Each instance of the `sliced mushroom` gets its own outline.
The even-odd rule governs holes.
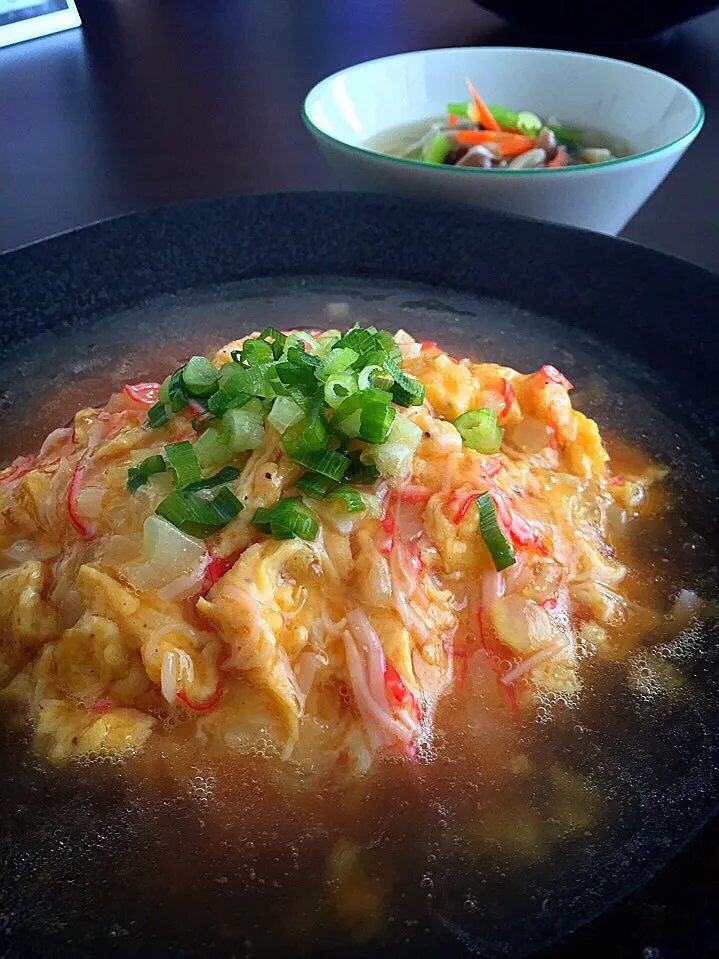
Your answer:
[[[475,145],[455,164],[459,166],[481,168],[492,168],[494,156],[481,145]]]
[[[557,151],[557,141],[556,134],[546,126],[541,129],[536,141],[536,147],[545,150],[547,162],[551,161],[556,157]]]
[[[582,162],[591,164],[592,163],[606,162],[607,161],[614,158],[612,152],[606,148],[585,148],[579,151],[579,156]]]
[[[509,169],[530,169],[538,167],[545,163],[547,155],[544,149],[538,148],[532,148],[513,158],[509,163]]]

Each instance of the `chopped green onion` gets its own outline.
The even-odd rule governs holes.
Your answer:
[[[143,459],[140,463],[129,467],[128,472],[127,487],[133,493],[148,481],[151,475],[166,471],[166,464],[164,459],[161,455],[157,454]]]
[[[248,365],[258,365],[271,363],[275,358],[272,345],[264,340],[255,338],[245,340],[242,351],[241,356],[242,361]]]
[[[234,453],[239,453],[259,447],[264,439],[265,433],[262,414],[244,408],[230,410],[222,416],[223,430],[219,437],[219,441],[226,439],[230,450]]]
[[[289,456],[299,462],[304,462],[299,456],[306,456],[321,451],[326,447],[329,436],[329,432],[322,418],[318,415],[312,418],[306,417],[299,423],[287,429],[282,437],[282,446]]]
[[[349,348],[334,348],[322,359],[316,371],[317,378],[324,382],[334,375],[342,373],[352,366],[359,358],[359,354],[355,351]]]
[[[329,378],[325,384],[324,389],[324,397],[326,404],[335,409],[350,395],[358,390],[358,379],[353,373],[340,373]]]
[[[401,349],[392,334],[385,330],[381,330],[376,334],[381,347],[393,362],[398,363],[402,363],[402,354]]]
[[[319,452],[294,455],[293,459],[308,469],[323,475],[338,482],[342,480],[350,464],[349,459],[342,453],[332,450],[325,450]]]
[[[316,340],[310,334],[303,331],[294,331],[288,335],[284,350],[285,354],[289,355],[290,350],[294,349],[302,353],[313,354],[316,350]]]
[[[485,492],[478,496],[475,501],[479,512],[480,522],[480,532],[486,546],[489,551],[495,567],[498,572],[514,564],[516,560],[511,545],[499,527],[495,506],[489,492]]]
[[[359,430],[356,434],[357,438],[373,444],[383,444],[387,438],[396,415],[396,409],[382,402],[371,401],[362,406]]]
[[[222,388],[229,393],[248,393],[254,396],[270,398],[276,394],[271,385],[267,365],[261,365],[246,367],[235,364],[233,373],[223,379]]]
[[[543,125],[542,120],[534,113],[526,111],[520,111],[517,115],[517,121],[516,126],[520,133],[530,136],[536,136],[540,131]]]
[[[459,102],[449,103],[447,106],[447,113],[458,116],[467,117],[468,115],[469,103],[465,101],[466,102]],[[494,112],[494,108],[490,107],[491,112]]]
[[[208,400],[208,409],[217,417],[221,417],[227,412],[232,409],[237,409],[246,406],[253,397],[250,393],[241,391],[235,391],[227,387],[230,381],[226,381],[226,384],[215,392]]]
[[[272,408],[267,418],[269,423],[282,435],[289,427],[295,425],[303,419],[304,414],[302,409],[292,398],[284,396],[278,396],[274,401]]]
[[[495,413],[489,408],[479,408],[470,410],[462,414],[454,420],[453,424],[460,434],[464,445],[483,454],[493,454],[498,452],[501,446],[504,431],[499,427]]]
[[[358,376],[358,387],[363,390],[374,386],[380,389],[387,390],[391,389],[393,382],[392,378],[385,371],[382,365],[376,364],[371,364],[364,367],[360,372]],[[382,384],[377,382],[378,377],[383,380]]]
[[[340,331],[335,329],[331,329],[322,332],[316,339],[318,353],[325,355],[338,343],[342,335]]]
[[[243,507],[241,503],[228,487],[222,487],[212,500],[197,493],[189,493],[185,490],[175,490],[157,506],[156,513],[167,520],[183,532],[199,538],[203,538],[213,534],[236,517]]]
[[[421,405],[424,401],[425,387],[419,380],[404,373],[394,361],[388,359],[385,363],[385,367],[394,380],[394,385],[392,389],[392,398],[398,405],[406,407]]]
[[[347,485],[342,485],[332,490],[326,497],[327,501],[337,501],[342,503],[348,513],[360,512],[366,510],[366,505],[360,492]]]
[[[295,485],[303,494],[313,499],[324,500],[337,485],[336,481],[332,480],[325,476],[314,472],[309,472],[302,475],[297,481]]]
[[[372,485],[378,480],[380,474],[378,468],[372,463],[364,463],[361,459],[362,451],[358,450],[349,454],[350,465],[343,479],[355,485]]]
[[[227,466],[212,476],[187,485],[184,489],[185,492],[195,492],[199,490],[204,490],[211,489],[219,485],[222,485],[235,479],[240,475],[241,471],[234,467]]]
[[[349,436],[354,436],[360,425],[356,418],[351,418],[367,404],[380,404],[388,408],[392,398],[390,393],[373,388],[364,390],[359,390],[351,394],[337,407],[330,421],[331,428],[337,429]]]
[[[166,424],[169,420],[169,415],[166,407],[162,402],[158,402],[148,409],[148,420],[152,428],[158,428]]]
[[[423,160],[430,163],[442,164],[452,148],[452,143],[449,137],[441,133],[437,133],[424,148]]]
[[[165,457],[170,468],[174,474],[176,485],[181,488],[202,479],[200,463],[193,444],[187,441],[182,441],[169,444],[164,447]]]
[[[258,508],[252,518],[252,524],[264,532],[269,533],[276,539],[287,539],[299,537],[305,540],[312,541],[316,538],[319,527],[318,521],[312,512],[302,501],[300,497],[290,497],[280,501],[270,508]]]
[[[513,130],[517,129],[518,123],[518,113],[508,108],[498,105],[488,104],[488,108],[493,117],[502,128],[506,130]]]
[[[169,385],[172,375],[170,373],[165,379],[161,385],[158,394],[158,401],[164,405],[168,405],[170,401],[169,392]]]
[[[208,397],[217,389],[218,379],[218,372],[211,362],[205,356],[193,356],[186,364],[181,374],[184,393],[192,397],[201,398]]]
[[[188,400],[183,387],[182,376],[184,368],[183,366],[173,373],[168,384],[168,388],[169,404],[173,412],[179,412],[187,406]]]
[[[213,427],[209,427],[201,434],[193,445],[196,454],[202,469],[210,469],[223,466],[230,462],[233,458],[233,454],[228,445],[220,442],[218,430]]]
[[[287,339],[287,335],[272,327],[265,327],[261,333],[259,339],[266,341],[270,341],[275,359],[278,360],[283,353]]]

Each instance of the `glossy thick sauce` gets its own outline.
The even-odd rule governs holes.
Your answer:
[[[587,660],[582,699],[569,704],[548,697],[528,716],[517,718],[501,695],[489,665],[473,672],[439,708],[437,745],[428,762],[383,761],[362,779],[318,778],[259,754],[241,761],[204,759],[181,725],[124,766],[99,761],[55,771],[28,757],[22,735],[5,728],[3,820],[11,824],[2,849],[7,864],[0,900],[18,942],[33,936],[58,945],[68,955],[98,955],[109,944],[120,956],[161,944],[172,955],[300,955],[341,945],[346,951],[397,956],[433,942],[443,955],[462,954],[464,941],[489,953],[513,952],[567,927],[611,899],[624,884],[655,863],[679,822],[698,812],[711,765],[713,641],[705,627],[690,624],[678,639],[669,621],[663,634],[631,637],[647,648],[641,654],[616,649],[613,661]],[[472,338],[477,302],[432,303],[427,294],[408,292],[390,296],[371,289],[351,306],[360,317],[389,328],[404,327],[421,337],[446,329],[445,348],[526,368],[552,361],[576,382],[579,407],[674,466],[664,503],[624,546],[633,556],[629,590],[639,606],[649,598],[666,614],[681,586],[710,596],[716,572],[700,513],[680,505],[696,483],[706,491],[713,479],[700,451],[644,402],[634,383],[616,376],[589,346],[580,354],[550,321],[539,324],[494,303],[481,306],[483,337]],[[193,350],[281,319],[280,325],[334,325],[323,311],[328,300],[346,301],[346,289],[280,297],[173,307],[180,341],[200,316],[212,331]],[[63,424],[79,402],[60,394],[40,432]],[[615,469],[636,469],[636,453],[609,434]],[[131,368],[140,380],[153,370],[153,359],[147,356],[135,368],[130,360],[114,385],[121,385]],[[97,372],[118,354],[103,346],[88,391],[104,389]],[[162,369],[172,364],[163,345]]]

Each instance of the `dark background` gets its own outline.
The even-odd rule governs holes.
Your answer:
[[[647,43],[611,42],[611,19],[606,20],[603,40],[519,33],[469,0],[85,0],[79,4],[86,28],[0,50],[0,251],[104,217],[167,202],[232,193],[333,187],[333,181],[299,118],[301,99],[310,86],[327,74],[361,60],[412,49],[459,45],[518,43],[570,47],[615,55],[662,70],[690,86],[707,105],[706,129],[670,177],[625,231],[626,236],[719,271],[719,213],[717,184],[719,76],[719,12],[712,13]]]
[[[190,198],[245,192],[329,188],[333,183],[300,119],[301,98],[313,83],[339,68],[365,59],[413,49],[443,46],[512,43],[567,47],[623,57],[666,72],[691,87],[706,104],[706,129],[675,171],[624,232],[627,237],[719,271],[719,124],[719,11],[647,42],[613,42],[610,22],[601,41],[522,33],[466,0],[87,0],[79,5],[86,28],[0,50],[0,251],[115,214]],[[708,827],[669,870],[550,955],[650,959],[719,956],[719,931],[715,917],[719,880],[718,827]]]

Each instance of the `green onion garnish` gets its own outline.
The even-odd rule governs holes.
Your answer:
[[[427,162],[431,163],[442,164],[452,148],[452,143],[449,137],[441,133],[437,133],[429,142],[424,149],[423,159]]]
[[[229,482],[235,479],[239,476],[241,471],[237,468],[228,466],[223,468],[217,473],[211,476],[189,484],[184,489],[185,492],[189,493],[201,490],[207,490]]]
[[[343,504],[347,512],[352,513],[362,511],[366,509],[366,505],[360,493],[351,487],[346,485],[341,485],[334,489],[325,497],[328,502],[336,501]]]
[[[223,429],[219,437],[219,442],[226,440],[230,450],[235,454],[258,448],[263,441],[265,434],[263,422],[264,418],[262,413],[245,408],[229,410],[222,418]]]
[[[199,538],[204,538],[216,532],[236,517],[243,507],[241,503],[228,487],[222,487],[212,500],[199,494],[180,489],[175,490],[157,506],[156,513],[163,517],[183,532]]]
[[[377,466],[372,463],[363,463],[361,459],[362,451],[358,450],[349,454],[350,465],[343,479],[355,485],[373,485],[379,478],[380,474]]]
[[[341,373],[331,376],[326,382],[324,388],[324,397],[326,404],[335,409],[350,395],[358,390],[358,379],[356,375],[352,373]]]
[[[302,409],[292,398],[284,396],[278,396],[274,401],[272,408],[267,418],[269,423],[282,435],[288,428],[297,424],[303,419],[304,413]]]
[[[169,416],[165,404],[158,402],[151,407],[149,409],[147,414],[149,423],[152,428],[158,428],[166,424],[169,420]]]
[[[231,461],[234,455],[228,444],[220,442],[218,430],[213,427],[208,427],[196,440],[193,447],[200,463],[202,469],[210,469],[223,466]]]
[[[322,500],[326,498],[331,491],[337,488],[337,482],[323,475],[313,472],[309,472],[302,475],[297,481],[295,485],[302,493],[312,499]]]
[[[188,441],[181,441],[164,446],[165,458],[174,475],[176,484],[180,489],[202,479],[201,466],[193,444]]]
[[[275,358],[272,345],[262,339],[249,339],[245,341],[241,354],[241,360],[249,366],[261,364],[267,364],[272,362]]]
[[[166,471],[166,464],[164,459],[161,455],[157,454],[146,458],[136,465],[129,467],[128,472],[127,486],[130,491],[134,492],[148,481],[151,475]]]
[[[480,526],[480,533],[493,561],[495,568],[498,572],[515,564],[516,560],[510,543],[504,535],[499,526],[495,507],[490,492],[485,492],[478,496],[475,501],[479,512]]]
[[[187,406],[188,398],[183,388],[182,375],[184,370],[184,366],[174,372],[170,378],[168,385],[168,390],[169,404],[173,413],[179,412]]]
[[[464,445],[483,454],[493,454],[498,452],[501,446],[503,434],[503,430],[499,427],[495,413],[486,407],[467,411],[455,419],[453,424],[460,434]]]
[[[325,382],[333,375],[342,373],[351,367],[359,358],[359,354],[352,349],[348,348],[334,348],[322,359],[317,368],[316,374],[317,378]]]
[[[279,359],[283,353],[287,339],[287,335],[272,327],[266,327],[261,333],[259,339],[271,342],[272,347],[275,360]]]
[[[359,429],[355,435],[360,439],[372,444],[380,444],[385,442],[392,426],[396,415],[396,409],[380,401],[369,401],[361,409]]]
[[[350,464],[350,460],[342,453],[331,450],[326,450],[313,453],[292,456],[296,461],[308,469],[319,473],[338,482],[342,480]]]
[[[301,538],[305,540],[312,541],[316,538],[318,530],[318,521],[312,512],[302,501],[300,497],[291,497],[279,501],[271,508],[258,508],[252,518],[253,525],[277,539]]]
[[[208,400],[208,410],[217,417],[222,417],[228,410],[241,408],[248,404],[253,397],[250,393],[239,391],[234,391],[226,386],[223,386],[214,393]]]
[[[183,392],[191,397],[200,398],[208,397],[217,389],[218,377],[218,372],[211,362],[205,356],[192,356],[181,373]]]
[[[389,358],[385,363],[386,370],[392,376],[394,383],[392,390],[392,398],[398,405],[406,407],[423,405],[425,394],[425,387],[419,380],[404,373],[398,365]]]

